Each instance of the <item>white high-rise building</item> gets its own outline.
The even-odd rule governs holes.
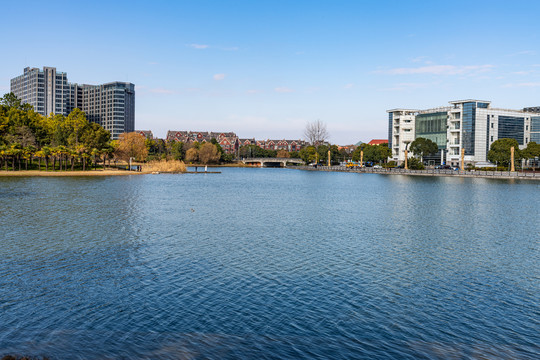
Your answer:
[[[449,106],[423,110],[414,110],[398,109],[388,110],[389,116],[389,145],[392,150],[392,160],[400,163],[404,161],[404,147],[418,137],[430,139],[438,145],[439,150],[437,154],[423,158],[429,164],[449,164],[457,166],[460,162],[461,150],[465,150],[464,159],[466,163],[477,164],[487,161],[487,154],[492,143],[500,138],[512,138],[518,142],[520,149],[525,148],[530,141],[540,140],[540,113],[530,111],[536,108],[520,110],[493,108],[489,101],[469,99],[468,100],[450,101]]]
[[[113,82],[101,85],[91,85],[71,83],[68,82],[66,73],[56,71],[55,67],[45,67],[41,70],[37,68],[26,67],[22,75],[11,79],[11,90],[23,103],[27,103],[33,106],[34,110],[44,116],[52,114],[62,114],[67,116],[73,109],[78,108],[84,111],[89,121],[96,122],[110,132],[113,139],[117,139],[121,133],[135,131],[135,87],[133,83],[119,82]]]

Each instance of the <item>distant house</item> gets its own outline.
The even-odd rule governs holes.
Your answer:
[[[282,139],[284,140],[275,140],[257,141],[257,145],[264,149],[269,150],[285,150],[290,152],[293,151],[299,151],[306,146],[306,142],[301,140],[288,140]]]
[[[233,132],[212,132],[190,131],[178,131],[168,130],[166,140],[170,142],[175,141],[179,141],[188,144],[194,142],[202,143],[211,142],[214,138],[227,154],[233,154],[239,149],[239,140],[237,135]]]
[[[240,148],[242,146],[256,145],[257,143],[254,138],[250,139],[239,139],[239,144]]]
[[[140,134],[144,136],[146,139],[151,140],[153,139],[153,135],[152,131],[148,130],[135,130],[135,132]]]
[[[354,152],[358,146],[359,145],[345,145],[343,146],[338,146],[338,150],[342,151],[340,150],[344,149],[347,154],[350,154]]]
[[[388,144],[388,140],[386,139],[373,139],[367,144],[370,145],[375,145]]]

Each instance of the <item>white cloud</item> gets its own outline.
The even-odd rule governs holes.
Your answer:
[[[213,77],[214,80],[219,81],[224,80],[226,76],[226,74],[215,74]]]
[[[255,94],[263,92],[261,90],[251,89],[246,91],[248,92],[246,93],[251,94]]]
[[[240,49],[237,47],[220,47],[219,49],[226,51],[237,51]]]
[[[521,51],[511,54],[507,55],[507,56],[511,56],[528,55],[532,55],[536,54],[536,51],[528,50],[523,50],[525,51]]]
[[[391,86],[393,87],[381,89],[383,91],[405,91],[419,89],[428,87],[433,84],[431,83],[398,83]]]
[[[290,93],[295,91],[291,89],[286,87],[278,87],[274,89],[275,92],[282,93]]]
[[[136,85],[135,88],[136,92],[137,90],[141,90],[147,87],[143,85]]]
[[[348,84],[347,84],[343,87],[346,89],[350,89],[354,87],[354,84],[350,83]]]
[[[520,71],[512,72],[512,74],[519,75],[527,75],[537,72],[534,70],[531,70],[527,71]]]
[[[201,44],[188,44],[190,45],[186,45],[188,46],[195,49],[199,49],[200,50],[209,48],[209,45]]]
[[[521,83],[511,83],[503,85],[502,87],[506,88],[525,87],[540,87],[540,82],[525,82]]]
[[[409,68],[396,68],[385,70],[378,70],[374,72],[376,73],[392,75],[407,75],[420,74],[443,75],[462,75],[480,73],[489,71],[495,66],[488,64],[483,65],[469,65],[465,66],[445,65],[432,65],[419,67]]]
[[[154,89],[150,89],[151,94],[152,93],[161,94],[172,94],[176,93],[176,91],[168,89],[162,88],[152,88]]]

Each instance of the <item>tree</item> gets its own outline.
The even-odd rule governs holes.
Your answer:
[[[175,141],[170,145],[171,149],[171,156],[176,160],[183,160],[185,156],[184,143],[179,141]]]
[[[317,151],[315,147],[313,146],[308,146],[304,148],[303,148],[299,151],[299,155],[302,160],[307,164],[311,163],[316,161],[317,155]]]
[[[309,143],[313,146],[317,147],[323,144],[328,140],[329,136],[326,126],[326,124],[319,120],[307,124],[304,133],[304,135]]]
[[[510,148],[514,147],[515,152],[514,154],[515,160],[521,159],[521,154],[517,140],[509,138],[503,138],[493,142],[490,147],[487,157],[490,162],[499,164],[503,166],[508,166],[511,159]]]
[[[128,162],[130,158],[134,158],[138,161],[143,161],[146,159],[148,152],[145,143],[146,137],[136,132],[132,132],[130,133],[126,133],[120,134],[118,142],[118,147],[116,151],[118,158]]]
[[[530,142],[529,142],[526,148],[522,152],[522,157],[527,159],[531,159],[536,157],[540,157],[540,145],[533,141],[532,141]]]
[[[213,163],[217,162],[220,159],[221,155],[217,148],[214,144],[210,143],[204,143],[201,147],[199,151],[199,161],[204,164]]]
[[[75,108],[67,117],[65,120],[65,126],[67,127],[69,134],[68,141],[71,146],[76,147],[79,145],[79,141],[82,133],[89,124],[84,112],[77,108]]]
[[[197,161],[199,157],[199,150],[197,149],[198,148],[192,147],[186,151],[186,155],[185,158],[187,162],[191,163]]]
[[[422,161],[414,157],[410,157],[408,160],[408,168],[412,170],[423,170],[424,168]]]
[[[418,137],[411,143],[409,148],[413,154],[420,157],[420,161],[423,161],[423,156],[433,155],[438,152],[438,147],[436,143],[429,139]],[[385,146],[388,147],[388,145]]]
[[[276,156],[279,158],[289,158],[290,156],[289,152],[283,149],[278,151]]]

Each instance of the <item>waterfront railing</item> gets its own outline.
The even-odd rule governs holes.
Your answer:
[[[353,168],[342,166],[319,166],[315,167],[311,166],[297,166],[298,169],[316,171],[332,171],[345,172],[364,173],[387,174],[397,174],[445,176],[456,176],[479,177],[512,178],[529,178],[540,179],[540,172],[528,172],[494,171],[479,171],[481,170],[468,171],[445,169],[436,169],[414,170],[398,168],[375,168],[371,167]]]

